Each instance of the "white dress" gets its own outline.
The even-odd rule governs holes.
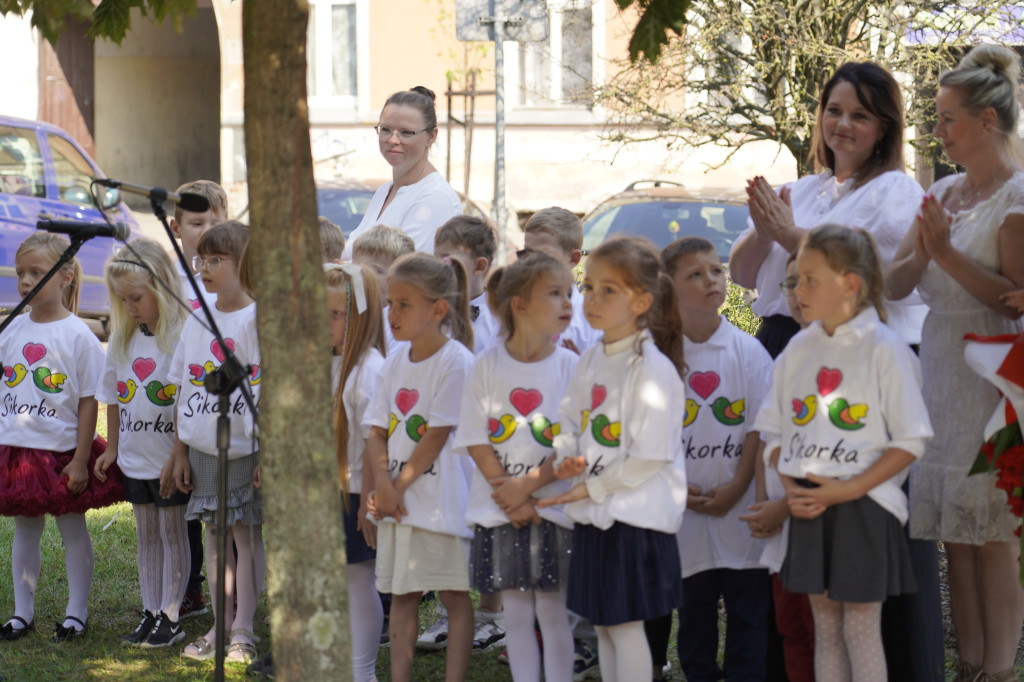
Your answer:
[[[931,262],[917,287],[930,309],[923,327],[921,352],[924,397],[935,432],[924,457],[913,465],[911,472],[911,537],[977,545],[996,540],[1013,540],[1018,521],[1010,513],[1005,492],[995,488],[993,475],[966,476],[982,444],[982,430],[997,405],[998,391],[965,364],[963,335],[973,332],[984,336],[1020,332],[1022,324],[998,315],[968,293],[950,274]],[[1024,172],[1017,172],[991,197],[968,210],[954,214],[951,229],[952,246],[993,271],[999,271],[997,232],[1008,214],[1024,214]],[[942,178],[932,186],[931,193],[942,199],[959,176]]]

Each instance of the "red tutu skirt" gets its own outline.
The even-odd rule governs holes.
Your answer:
[[[124,499],[121,472],[115,463],[107,470],[107,480],[102,483],[93,476],[95,461],[105,451],[106,441],[98,435],[93,443],[87,465],[89,477],[85,490],[77,495],[70,492],[67,486],[68,478],[60,473],[73,458],[74,450],[61,453],[38,449],[0,445],[0,516],[40,516],[46,514],[57,516],[69,513],[83,513],[90,509],[104,507]]]

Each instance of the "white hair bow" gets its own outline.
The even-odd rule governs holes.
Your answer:
[[[352,281],[352,288],[356,304],[357,313],[361,314],[365,312],[367,308],[367,302],[363,277],[362,267],[352,263],[323,263],[323,270],[325,273],[333,270],[340,270],[348,274]]]

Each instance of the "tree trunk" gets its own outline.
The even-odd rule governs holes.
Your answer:
[[[275,675],[280,680],[351,680],[351,653],[346,591],[344,543],[330,409],[332,402],[328,330],[315,199],[306,97],[306,37],[309,5],[293,0],[254,0],[243,3],[243,22],[245,131],[251,222],[251,255],[264,379],[261,403],[261,459],[264,472],[267,560]]]

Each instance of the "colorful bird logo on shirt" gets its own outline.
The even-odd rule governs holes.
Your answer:
[[[125,404],[131,401],[136,393],[137,385],[135,381],[131,379],[127,379],[126,381],[117,381],[117,399],[120,403]]]
[[[745,399],[731,400],[724,396],[719,396],[710,405],[713,416],[718,422],[727,426],[735,426],[744,422]],[[704,372],[691,372],[688,377],[689,386],[705,403],[718,388],[721,384],[721,377],[714,370]],[[701,405],[692,399],[687,399],[683,424],[684,428],[690,425],[696,420]]]
[[[32,371],[33,380],[37,388],[43,392],[53,394],[60,393],[63,389],[62,384],[67,380],[66,374],[52,373],[50,369],[43,367],[38,367]]]
[[[425,418],[418,414],[414,414],[406,417],[406,433],[413,441],[418,443],[429,428],[429,424]],[[407,416],[412,409],[417,403],[419,395],[417,389],[408,389],[402,388],[397,391],[394,402],[403,416]],[[393,431],[398,422],[396,417],[394,423],[390,428],[389,433]]]
[[[177,390],[177,386],[173,384],[163,384],[158,381],[153,380],[146,385],[145,389],[148,399],[154,404],[158,406],[168,406],[173,404],[175,395]]]
[[[505,442],[512,436],[516,429],[517,424],[514,416],[510,414],[506,414],[497,419],[493,418],[489,418],[488,422],[489,432],[489,440],[493,443],[497,444]]]
[[[20,384],[27,374],[28,372],[26,366],[20,363],[10,366],[3,366],[4,378],[4,384],[9,387],[13,388]]]
[[[585,432],[589,420],[592,437],[599,443],[607,447],[616,447],[620,446],[621,422],[612,422],[604,415],[590,416],[605,400],[607,396],[607,390],[604,385],[594,384],[591,393],[592,398],[591,407],[582,411],[581,433]]]
[[[206,361],[202,366],[195,364],[189,364],[188,369],[191,376],[189,382],[196,386],[204,386],[207,374],[211,373],[217,369],[216,365],[211,361]]]
[[[831,423],[838,428],[851,431],[861,429],[866,425],[864,421],[868,412],[868,405],[860,403],[850,404],[846,398],[837,397],[826,403]],[[842,371],[837,368],[821,367],[816,378],[818,393],[823,400],[839,387],[843,379]],[[814,395],[809,395],[804,400],[794,399],[793,404],[795,415],[793,419],[794,423],[801,426],[809,423],[816,413],[817,399]]]

